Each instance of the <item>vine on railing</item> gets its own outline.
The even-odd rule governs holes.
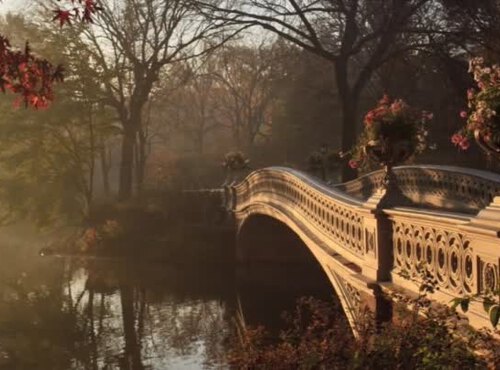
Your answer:
[[[498,291],[483,293],[479,293],[474,295],[454,298],[449,302],[452,303],[452,308],[455,309],[459,306],[464,313],[467,313],[469,306],[471,302],[478,302],[482,304],[483,309],[487,315],[493,327],[496,328],[500,320],[500,289],[496,290]]]

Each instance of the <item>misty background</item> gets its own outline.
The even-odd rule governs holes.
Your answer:
[[[360,131],[363,116],[384,94],[405,99],[411,105],[435,114],[429,130],[433,149],[415,160],[420,163],[447,164],[492,169],[478,149],[472,148],[466,153],[458,151],[450,142],[451,135],[463,125],[458,112],[466,106],[466,91],[473,83],[468,71],[468,59],[474,55],[483,55],[492,60],[498,57],[498,4],[493,1],[480,2],[426,1],[381,2],[350,1],[350,9],[342,9],[336,0],[325,1],[318,11],[309,9],[308,2],[302,3],[302,11],[279,14],[279,6],[294,2],[277,1],[267,9],[260,1],[205,1],[125,0],[110,2],[104,0],[93,24],[60,25],[49,20],[53,17],[52,4],[11,2],[2,5],[0,32],[21,49],[28,40],[33,51],[55,64],[64,64],[66,81],[57,85],[55,102],[48,110],[25,109],[12,95],[6,94],[0,99],[0,188],[1,220],[6,223],[25,218],[44,224],[55,222],[75,222],[87,216],[92,205],[116,199],[122,200],[175,189],[201,189],[221,187],[227,175],[221,164],[226,153],[240,151],[250,159],[251,169],[279,164],[310,171],[309,157],[323,148],[335,152],[348,153]],[[347,167],[347,157],[332,165],[328,180],[338,182],[357,176]],[[236,9],[246,14],[236,18],[231,14]],[[308,23],[302,22],[301,14],[307,15]]]

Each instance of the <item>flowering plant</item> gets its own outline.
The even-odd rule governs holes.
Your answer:
[[[366,114],[364,120],[364,130],[361,135],[356,146],[351,152],[351,159],[348,164],[352,168],[358,168],[366,162],[367,158],[367,146],[378,147],[378,151],[381,163],[392,162],[398,161],[399,156],[404,160],[401,156],[395,148],[396,145],[403,143],[406,145],[405,149],[405,153],[412,155],[420,153],[426,149],[428,132],[425,125],[433,118],[433,114],[426,111],[420,111],[413,108],[401,99],[397,99],[391,100],[386,94],[384,97],[378,102],[377,106]]]
[[[500,144],[500,120],[497,115],[500,114],[500,65],[494,65],[489,67],[484,64],[484,58],[472,58],[469,64],[469,72],[472,73],[478,89],[470,88],[467,93],[468,107],[468,112],[464,110],[460,112],[460,117],[466,120],[466,126],[452,136],[451,142],[463,150],[467,150],[470,146],[470,138],[474,136],[475,132],[479,132],[486,143]]]

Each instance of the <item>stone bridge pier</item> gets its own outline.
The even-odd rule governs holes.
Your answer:
[[[429,298],[446,305],[453,298],[496,290],[499,286],[500,240],[500,176],[486,172],[445,166],[402,166],[395,169],[397,197],[387,193],[382,189],[383,171],[377,171],[350,182],[329,187],[317,179],[293,169],[274,167],[255,171],[238,184],[225,188],[225,207],[233,215],[237,237],[236,258],[243,266],[256,263],[293,265],[312,260],[320,266],[340,301],[347,318],[355,333],[359,317],[368,307],[378,320],[389,320],[392,315],[391,303],[385,292],[413,295],[418,294],[421,274],[425,270],[436,279],[439,290]],[[489,326],[489,320],[480,303],[471,303],[467,316],[471,325],[477,328]]]

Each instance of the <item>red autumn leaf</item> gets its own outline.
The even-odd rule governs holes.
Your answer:
[[[65,25],[66,23],[70,25],[71,23],[72,14],[71,13],[69,10],[64,10],[58,9],[54,11],[55,15],[56,16],[52,19],[55,21],[59,21],[61,27]]]
[[[53,99],[53,82],[62,82],[64,78],[64,70],[61,65],[55,66],[48,61],[33,54],[30,49],[27,42],[24,51],[13,49],[8,39],[0,34],[0,90],[3,92],[9,91],[19,96],[14,102],[14,106],[19,106],[23,101],[26,106],[30,106],[36,109],[46,108]],[[68,10],[58,9],[54,10],[55,15],[53,20],[58,21],[61,27],[67,24],[70,25],[74,19],[84,22],[92,22],[94,13],[102,9],[96,5],[96,0],[65,0],[75,5],[72,10]]]
[[[93,19],[92,18],[92,12],[87,8],[86,7],[83,11],[82,21],[89,23],[92,23]]]

